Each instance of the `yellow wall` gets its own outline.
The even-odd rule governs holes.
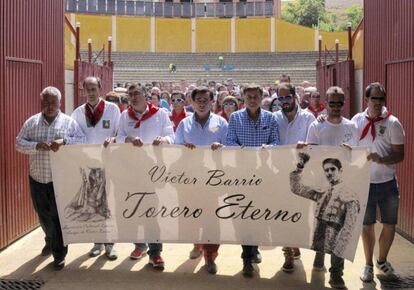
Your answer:
[[[347,31],[343,32],[327,32],[321,31],[320,34],[322,37],[322,46],[324,49],[325,45],[330,50],[335,50],[335,40],[338,39],[339,41],[339,49],[348,49],[348,33]]]
[[[191,52],[191,19],[167,18],[155,18],[155,48],[157,52]],[[150,51],[150,17],[126,17],[116,16],[116,51]],[[231,19],[196,19],[196,52],[231,52]],[[270,51],[271,47],[270,41],[271,35],[270,18],[235,19],[236,47],[236,52]],[[275,31],[276,51],[315,51],[315,30],[276,19],[275,24]],[[112,21],[111,16],[87,15],[76,15],[76,22],[81,22],[81,49],[87,49],[87,39],[91,38],[93,42],[94,51],[101,50],[104,43],[107,48],[107,39],[112,33]],[[340,39],[340,49],[348,49],[347,32],[322,32],[323,46],[327,45],[328,49],[333,50],[335,46],[335,39]],[[66,55],[65,65],[70,67],[74,56],[74,48],[70,41],[70,33],[65,27]],[[355,57],[356,65],[362,67],[362,37],[354,49],[359,58]]]
[[[179,19],[157,18],[156,21],[156,52],[191,52],[191,19]]]
[[[150,18],[124,17],[117,17],[116,26],[117,24],[117,32],[116,36],[117,44],[117,50],[128,51],[144,51],[142,52],[150,51]]]
[[[71,41],[71,35],[73,35],[65,23],[65,31],[64,29],[65,37],[65,56],[64,54],[65,60],[65,69],[72,70],[73,70],[74,66],[75,54],[75,43],[74,45]]]
[[[262,18],[264,19],[236,19],[236,52],[241,52],[270,51],[270,19]]]
[[[275,31],[276,45],[276,51],[310,51],[315,50],[315,30],[310,28],[297,25],[289,23],[288,22],[276,19],[275,23],[276,27]]]
[[[93,50],[101,50],[104,44],[107,50],[108,36],[112,36],[112,29],[111,16],[100,16],[80,15],[76,15],[76,22],[80,22],[80,33],[81,37],[80,39],[81,45],[81,49],[87,49],[88,45],[87,41],[90,37],[92,40],[92,44]]]
[[[197,52],[231,52],[231,25],[229,19],[196,19],[196,48]]]
[[[360,30],[355,40],[355,42],[353,48],[353,58],[355,62],[355,69],[362,69],[363,67],[363,55],[364,45],[363,47],[364,31],[362,30]]]

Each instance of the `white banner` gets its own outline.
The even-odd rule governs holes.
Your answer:
[[[369,163],[366,159],[367,149],[314,146],[300,151],[292,146],[281,146],[273,149],[227,148],[216,151],[199,147],[193,150],[180,146],[156,146],[146,145],[140,148],[127,144],[112,144],[106,149],[101,145],[84,145],[64,146],[56,153],[51,153],[51,162],[55,192],[65,244],[88,242],[156,242],[201,243],[292,246],[332,253],[353,261],[365,211],[369,186]]]

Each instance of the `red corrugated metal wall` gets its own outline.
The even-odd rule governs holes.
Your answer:
[[[400,211],[398,224],[398,228],[400,232],[409,239],[414,242],[414,179],[412,179],[414,154],[414,120],[413,116],[414,108],[413,96],[414,88],[414,58],[410,60],[387,64],[386,69],[386,84],[389,97],[387,105],[392,113],[397,116],[403,125],[406,132],[405,157],[405,161],[401,164],[397,166],[397,174],[400,187]]]
[[[354,99],[355,86],[354,69],[354,61],[350,61],[345,61],[339,62],[335,64],[325,65],[321,65],[318,61],[316,68],[316,74],[317,86],[318,90],[321,94],[322,101],[326,101],[326,93],[327,89],[331,86],[337,86],[341,87],[344,91],[345,95],[345,103],[343,115],[350,119],[355,112],[352,111]]]
[[[405,147],[406,153],[405,161],[397,166],[397,175],[400,187],[401,196],[398,231],[412,241],[414,241],[414,185],[412,175],[414,168],[414,150],[413,146],[414,138],[413,111],[414,71],[412,58],[414,58],[414,0],[364,0],[364,85],[377,81],[386,85],[389,98],[387,104],[391,112],[401,120],[406,132],[406,143]]]
[[[6,246],[36,226],[38,222],[32,206],[28,184],[28,157],[18,153],[14,149],[15,138],[23,123],[27,118],[40,110],[39,94],[42,88],[49,85],[57,86],[64,94],[64,0],[38,0],[34,1],[20,0],[1,0],[0,5],[0,110],[1,114],[0,137],[0,211],[0,249]]]

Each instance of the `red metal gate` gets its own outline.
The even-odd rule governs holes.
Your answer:
[[[386,63],[386,85],[388,97],[387,104],[391,112],[397,116],[403,125],[406,133],[405,156],[405,162],[400,163],[397,167],[397,172],[398,182],[400,186],[400,207],[399,218],[397,227],[399,232],[408,239],[414,242],[414,180],[412,177],[412,171],[414,156],[414,143],[411,141],[414,140],[414,120],[413,116],[414,108],[413,96],[414,88],[414,58]]]
[[[326,65],[321,62],[317,61],[316,77],[317,87],[323,101],[327,100],[326,99],[326,93],[327,89],[331,86],[338,86],[342,88],[345,94],[344,116],[348,118],[352,117],[355,112],[353,112],[354,104],[355,83],[354,72],[354,60],[348,60],[342,62]]]
[[[16,152],[14,146],[16,137],[24,121],[40,109],[40,102],[39,95],[43,87],[50,85],[55,86],[64,92],[64,0],[38,0],[34,1],[20,0],[0,0],[0,9],[0,102],[0,168],[0,250],[38,225],[38,221],[32,205],[28,185],[28,157]]]

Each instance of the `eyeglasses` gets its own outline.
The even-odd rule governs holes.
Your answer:
[[[287,101],[288,101],[292,100],[293,96],[292,95],[288,95],[286,96],[278,96],[278,100],[282,102]]]
[[[147,101],[151,101],[152,100],[152,96],[147,96],[146,99]]]
[[[345,102],[337,102],[332,101],[328,102],[329,107],[334,108],[334,107],[339,108],[343,107],[344,103]]]
[[[223,103],[223,108],[228,107],[236,107],[236,104],[231,102],[232,103]]]
[[[370,96],[370,100],[375,101],[383,102],[385,101],[385,97],[374,96]]]
[[[176,98],[178,99],[172,99],[171,102],[174,103],[181,103],[185,101],[181,98]]]

